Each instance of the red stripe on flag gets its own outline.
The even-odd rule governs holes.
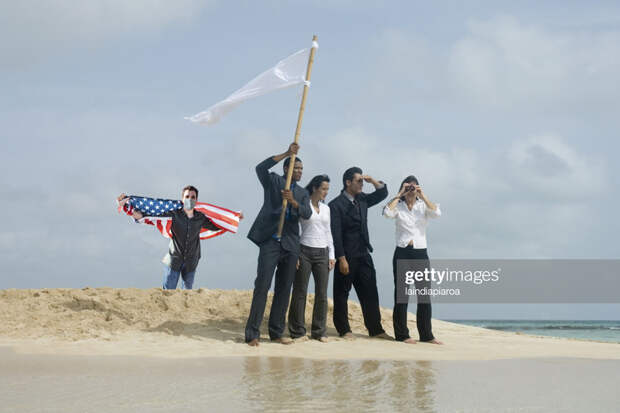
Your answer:
[[[230,210],[226,208],[207,203],[197,202],[197,205],[201,205],[201,204],[205,205],[228,212],[238,217],[240,216],[240,213],[236,211]]]
[[[208,210],[204,210],[206,211],[206,215],[227,223],[235,227],[238,227],[240,221],[232,219],[224,215],[222,215],[216,212]]]
[[[209,239],[222,234],[226,232],[226,230],[221,230],[216,232],[215,232],[211,234],[204,236],[200,236],[200,239],[203,240]],[[212,231],[210,230],[206,230],[205,228],[205,231]]]

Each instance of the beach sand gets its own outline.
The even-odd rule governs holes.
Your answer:
[[[359,304],[350,301],[350,323],[356,339],[349,342],[338,337],[331,321],[332,302],[329,302],[328,326],[329,344],[310,340],[286,346],[269,342],[266,325],[270,303],[268,302],[259,348],[252,348],[243,343],[244,327],[251,301],[251,291],[198,289],[193,291],[150,289],[83,288],[74,289],[0,290],[0,345],[8,346],[18,353],[37,354],[147,356],[174,358],[254,356],[299,357],[311,359],[464,360],[491,360],[517,358],[547,358],[551,357],[605,359],[620,359],[620,344],[542,337],[486,329],[433,320],[434,335],[446,344],[442,346],[425,343],[411,345],[367,337]],[[392,311],[382,307],[382,323],[387,332],[392,335]],[[413,337],[417,337],[414,314],[409,314],[409,328]],[[306,310],[306,323],[310,323],[313,297],[310,293]]]
[[[411,345],[366,337],[359,305],[350,301],[350,322],[357,339],[350,341],[338,338],[328,315],[330,342],[305,341],[286,346],[269,342],[265,334],[259,348],[252,348],[243,343],[243,331],[251,300],[251,291],[128,289],[88,288],[78,289],[0,290],[0,412],[130,412],[322,411],[527,412],[614,412],[618,403],[616,380],[620,365],[620,344],[537,337],[480,328],[433,320],[435,335],[446,344],[442,346],[425,343]],[[383,325],[391,335],[391,310],[382,309]],[[411,334],[416,337],[415,315],[409,315]],[[309,296],[306,317],[309,324],[313,295]]]

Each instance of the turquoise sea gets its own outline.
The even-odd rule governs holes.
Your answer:
[[[611,342],[620,342],[620,320],[445,320],[448,321],[468,325],[503,331],[520,332],[525,334],[549,336],[600,341]]]

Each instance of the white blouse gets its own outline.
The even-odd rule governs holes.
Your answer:
[[[335,259],[335,255],[330,222],[330,209],[328,205],[322,202],[319,202],[319,213],[317,213],[310,200],[310,205],[312,212],[310,219],[300,219],[301,233],[300,244],[310,247],[319,248],[328,248],[329,255],[329,259]]]
[[[427,247],[426,234],[427,219],[441,216],[441,211],[438,203],[435,211],[428,208],[423,200],[417,199],[410,211],[405,201],[400,200],[394,210],[390,210],[387,204],[383,210],[383,215],[388,218],[395,219],[395,233],[396,243],[398,247],[407,247],[412,240],[414,249],[423,249]]]

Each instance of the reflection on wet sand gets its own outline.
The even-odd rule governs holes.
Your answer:
[[[0,397],[2,413],[56,411],[65,413],[98,412],[132,413],[156,411],[162,413],[221,411],[241,411],[406,412],[562,412],[618,412],[617,379],[620,364],[618,360],[563,359],[515,359],[488,361],[315,360],[277,357],[217,358],[155,358],[124,356],[76,356],[20,354],[0,346]]]
[[[294,358],[263,358],[251,357],[244,360],[244,370],[240,387],[246,390],[245,398],[250,406],[268,410],[276,406],[283,411],[299,409],[301,405],[308,410],[318,409],[330,411],[336,409],[371,411],[418,411],[431,412],[435,411],[435,374],[430,361],[401,361],[351,360],[344,361],[322,360],[310,360]]]

